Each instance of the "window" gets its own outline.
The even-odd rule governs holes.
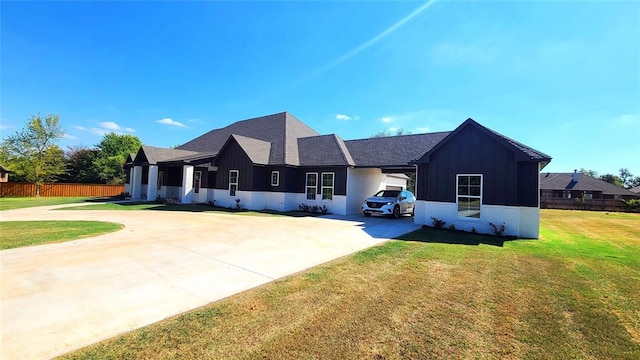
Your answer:
[[[468,218],[480,218],[482,198],[482,175],[457,175],[457,198],[458,216]]]
[[[236,192],[238,187],[238,181],[239,171],[237,170],[230,170],[229,177],[229,196],[236,196]]]
[[[278,185],[279,187],[279,171],[272,171],[271,176],[271,186],[277,187]]]
[[[159,171],[158,173],[157,182],[157,190],[161,190],[162,185],[163,181],[163,171]]]
[[[195,171],[194,174],[194,179],[193,183],[194,189],[194,193],[199,193],[200,187],[201,187],[202,177],[202,171]]]
[[[317,187],[317,180],[318,174],[316,173],[307,173],[306,176],[306,199],[309,200],[314,200],[316,199]]]
[[[334,173],[322,173],[322,189],[321,187],[322,195],[322,200],[332,200],[333,196],[334,188]]]

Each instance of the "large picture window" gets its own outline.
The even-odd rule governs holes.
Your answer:
[[[334,173],[322,173],[322,181],[321,186],[322,200],[332,200],[333,196],[334,188]]]
[[[457,176],[457,199],[458,217],[471,218],[481,218],[482,190],[482,175],[472,175],[462,174]]]
[[[279,186],[279,171],[272,171],[271,176],[271,186],[275,187]]]
[[[314,200],[316,199],[317,187],[317,180],[318,174],[316,173],[307,173],[306,176],[306,188],[305,186],[306,194],[306,199],[309,200]]]
[[[194,193],[199,193],[200,187],[201,189],[202,177],[202,171],[195,171],[194,174],[193,187],[194,185]]]
[[[238,187],[238,183],[239,171],[237,170],[230,170],[229,175],[229,196],[236,196],[236,194]]]

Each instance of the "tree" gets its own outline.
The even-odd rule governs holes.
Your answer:
[[[1,144],[2,149],[0,152],[6,164],[16,175],[36,184],[36,196],[40,196],[40,187],[43,183],[56,181],[58,176],[65,173],[64,153],[55,143],[64,136],[64,131],[60,128],[58,115],[50,114],[43,118],[39,115],[30,117],[24,128],[3,140]]]
[[[67,167],[67,173],[63,180],[66,181],[76,183],[98,183],[102,181],[98,174],[94,165],[94,162],[97,158],[100,152],[96,149],[91,149],[86,147],[76,146],[68,147],[65,155]]]
[[[618,176],[610,174],[606,174],[601,176],[600,175],[600,179],[620,187],[624,186],[623,185],[622,180]]]
[[[579,173],[583,174],[596,178],[598,177],[598,175],[597,171],[593,170],[589,170],[582,168],[579,171]]]
[[[122,184],[126,177],[123,167],[128,154],[137,152],[142,144],[140,140],[135,136],[131,135],[120,135],[113,133],[106,134],[97,146],[99,152],[98,156],[93,163],[96,169],[99,178],[107,183],[116,184]]]
[[[619,178],[621,179],[622,185],[623,187],[628,188],[633,188],[634,176],[627,168],[622,168],[620,169],[619,170]]]
[[[397,129],[395,134],[393,134],[388,130],[386,129],[372,135],[371,137],[374,138],[384,137],[395,136],[409,135],[412,133],[402,128],[398,128],[400,129]]]

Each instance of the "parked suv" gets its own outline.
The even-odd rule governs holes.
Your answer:
[[[371,216],[371,214],[390,215],[397,219],[404,214],[414,214],[415,198],[412,192],[405,190],[382,190],[372,196],[366,199],[362,206],[362,211],[365,217]]]

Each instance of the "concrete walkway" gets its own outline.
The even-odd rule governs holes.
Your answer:
[[[81,240],[0,251],[1,285],[0,289],[1,359],[35,359],[50,358],[149,324],[368,247],[417,228],[410,218],[400,219],[328,216],[320,218],[265,217],[215,213],[144,211],[53,210],[54,206],[0,212],[0,220],[100,220],[124,224],[125,228],[118,232]]]

